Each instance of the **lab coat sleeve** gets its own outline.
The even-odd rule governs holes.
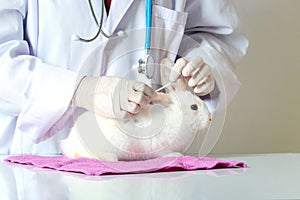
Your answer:
[[[241,33],[239,29],[239,18],[234,6],[234,2],[230,0],[200,0],[202,1],[187,0],[185,9],[188,14],[188,17],[184,37],[180,47],[179,53],[181,57],[200,56],[211,68],[215,78],[218,92],[214,93],[218,95],[211,94],[212,100],[218,101],[216,108],[224,108],[229,103],[240,87],[240,83],[233,71],[234,67],[239,59],[247,53],[248,41],[244,34]],[[223,99],[221,104],[219,99]]]
[[[24,134],[37,143],[48,138],[54,133],[49,130],[67,110],[74,91],[74,86],[77,77],[76,73],[44,62],[37,57],[30,55],[30,51],[28,43],[23,38],[23,21],[26,13],[25,2],[18,0],[0,0],[0,19],[1,23],[0,30],[0,111],[11,116],[17,116],[16,130]]]

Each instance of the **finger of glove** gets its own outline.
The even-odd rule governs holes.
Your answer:
[[[128,92],[125,88],[121,89],[119,87],[119,90],[115,90],[115,91],[114,95],[111,95],[112,100],[111,98],[110,102],[112,102],[112,111],[111,118],[121,120],[129,120],[132,116],[133,115],[123,108],[125,107],[126,109],[126,105],[128,102]]]
[[[182,75],[186,77],[191,76],[192,76],[192,75],[196,70],[200,68],[204,65],[204,61],[200,58],[198,57],[194,57],[189,60],[189,61],[183,69],[182,71]]]
[[[132,114],[128,112],[127,111],[122,109],[120,104],[119,103],[115,103],[113,106],[112,114],[112,118],[114,119],[123,120],[129,120],[132,116]]]
[[[191,78],[190,78],[188,82],[188,86],[193,87],[202,83],[205,82],[210,75],[211,73],[210,68],[209,66],[205,64],[206,65],[204,65],[200,68],[199,68],[193,73]]]
[[[114,119],[125,121],[126,121],[130,120],[133,116],[134,115],[126,111],[122,110],[119,112],[118,113],[118,114],[114,116]]]
[[[185,59],[181,58],[179,59],[178,59],[172,68],[169,76],[169,80],[172,82],[175,82],[181,74],[184,67],[186,66],[187,62]]]
[[[151,101],[150,97],[146,96],[143,92],[139,92],[136,91],[132,92],[129,96],[129,101],[133,102],[137,104],[141,107],[143,108],[144,107],[148,105],[149,105],[150,101]]]
[[[147,85],[143,83],[137,82],[135,82],[133,86],[133,88],[136,92],[140,92],[144,94],[144,95],[149,97],[149,99],[152,99],[157,97],[157,95],[156,91]]]
[[[129,98],[130,94],[134,93],[134,90],[130,90],[132,89],[125,87],[129,90],[123,90],[118,93],[119,94],[115,97],[120,99],[115,99],[116,111],[119,107],[120,112],[123,111],[130,112],[128,113],[134,114],[138,113],[140,109],[140,107],[135,103],[130,101]],[[123,113],[122,116],[125,116]],[[120,105],[117,105],[118,104]]]
[[[200,83],[200,84],[195,87],[194,88],[194,93],[198,95],[199,96],[203,96],[208,94],[214,89],[215,85],[215,83],[213,77],[210,75],[205,82]]]
[[[124,111],[128,112],[132,114],[136,114],[139,113],[140,109],[140,106],[137,104],[133,102],[128,101],[127,103],[121,106],[121,109]]]

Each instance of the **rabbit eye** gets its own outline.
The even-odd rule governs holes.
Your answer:
[[[192,104],[191,107],[192,110],[198,110],[198,108],[197,104]]]

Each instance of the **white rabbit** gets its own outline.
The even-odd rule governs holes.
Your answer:
[[[184,79],[180,79],[166,90],[167,93],[158,93],[158,98],[148,106],[142,109],[141,112],[128,121],[121,121],[97,116],[93,113],[87,111],[82,114],[76,119],[75,124],[67,138],[61,142],[61,147],[64,155],[71,158],[81,157],[85,157],[111,161],[126,160],[141,160],[167,156],[175,156],[182,155],[191,144],[196,136],[206,131],[210,124],[211,119],[211,115],[205,103],[197,96],[186,90]],[[161,75],[162,83],[166,85],[171,67],[175,64],[169,59],[164,59],[161,64]]]

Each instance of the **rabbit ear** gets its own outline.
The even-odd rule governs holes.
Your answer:
[[[161,62],[161,70],[160,68],[161,76],[161,84],[164,85],[168,83],[169,81],[169,77],[171,70],[171,69],[174,65],[174,63],[171,59],[167,58],[164,58]]]
[[[176,80],[176,84],[173,86],[176,88],[174,89],[179,91],[183,91],[187,90],[187,81],[182,75]]]

